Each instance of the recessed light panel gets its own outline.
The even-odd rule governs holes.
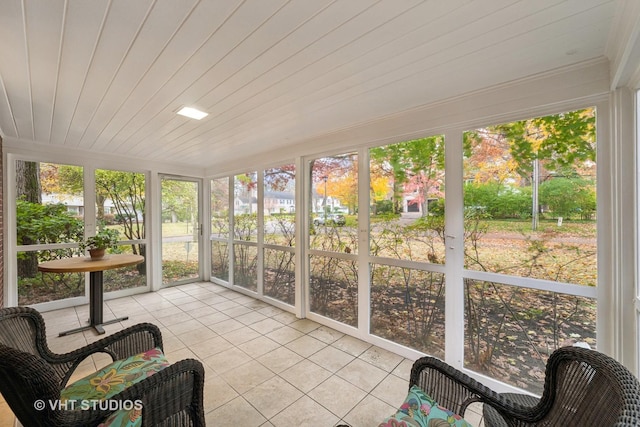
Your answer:
[[[177,114],[178,114],[191,118],[198,120],[200,120],[208,115],[208,113],[203,112],[197,109],[189,107],[183,107],[182,109],[177,112]]]

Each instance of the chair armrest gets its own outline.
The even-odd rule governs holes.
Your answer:
[[[476,402],[487,404],[494,408],[500,413],[513,418],[527,420],[531,418],[531,407],[526,407],[511,401],[442,361],[432,357],[424,357],[417,360],[413,365],[410,378],[409,387],[416,385],[441,405],[454,412],[463,416],[469,404]]]
[[[65,386],[73,372],[81,362],[89,356],[98,353],[106,353],[110,355],[113,361],[120,360],[156,347],[163,349],[163,345],[161,333],[157,326],[150,323],[141,323],[129,327],[115,333],[71,352],[63,354],[50,354],[43,357],[50,363],[56,365],[65,365],[66,368],[61,387]]]

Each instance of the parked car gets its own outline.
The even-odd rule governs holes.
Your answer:
[[[328,225],[337,225],[341,226],[345,225],[346,221],[345,217],[340,214],[327,214],[326,216],[322,215],[315,218],[313,220],[314,225],[318,226],[327,224]]]

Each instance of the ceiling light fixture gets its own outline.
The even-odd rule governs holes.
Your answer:
[[[208,115],[208,113],[203,112],[197,109],[189,107],[184,107],[178,111],[177,114],[178,114],[191,118],[198,120],[200,120]]]

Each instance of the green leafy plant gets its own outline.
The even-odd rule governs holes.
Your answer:
[[[119,235],[119,231],[115,229],[103,228],[98,231],[96,235],[87,238],[79,244],[81,251],[96,249],[108,249],[116,247],[117,245]]]

